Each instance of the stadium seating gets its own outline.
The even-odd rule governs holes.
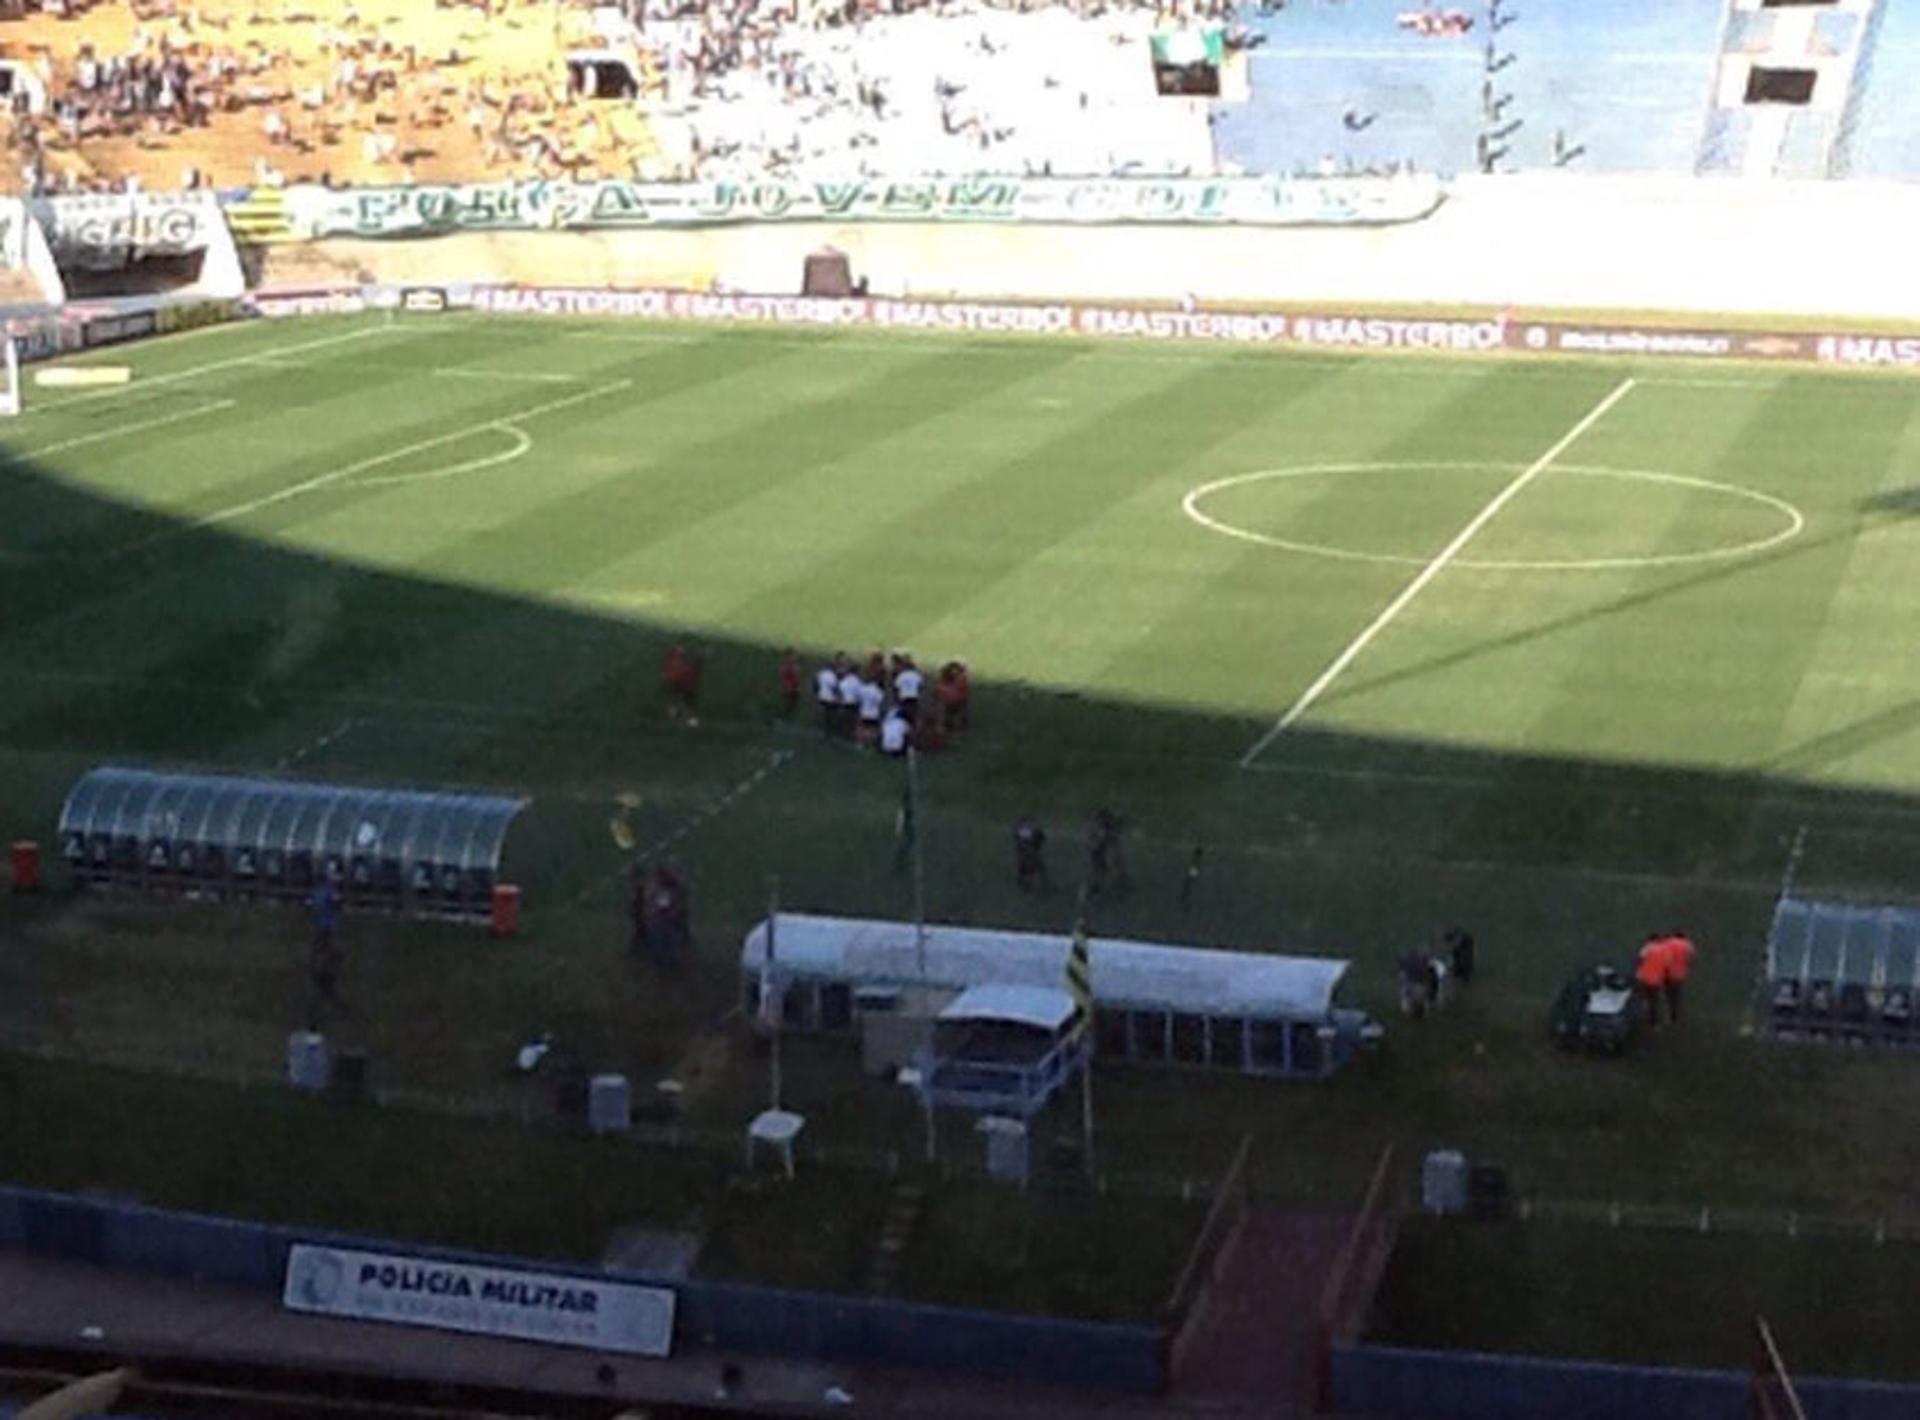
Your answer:
[[[1776,1036],[1898,1046],[1914,1043],[1913,998],[1920,986],[1920,908],[1813,901],[1784,898],[1777,904],[1767,947],[1765,982],[1767,1027]]]
[[[54,105],[46,114],[15,117],[11,141],[19,164],[38,146],[49,186],[87,186],[131,177],[149,189],[307,179],[367,183],[536,175],[631,176],[635,165],[657,156],[643,116],[631,106],[569,102],[565,56],[570,46],[592,40],[588,10],[533,0],[424,4],[417,0],[235,0],[229,5],[141,4],[137,9],[123,0],[96,0],[76,22],[36,12],[0,29],[7,55],[43,75]],[[146,92],[134,101],[108,86],[105,66],[117,57],[163,53],[185,63],[185,91]],[[96,86],[82,86],[91,64]]]
[[[1514,20],[1491,36],[1482,6],[1465,7],[1476,21],[1464,34],[1397,24],[1395,11],[1418,12],[1414,0],[1392,7],[1302,1],[1261,6],[1249,104],[1222,108],[1215,136],[1224,160],[1254,171],[1307,171],[1325,167],[1367,169],[1408,162],[1427,171],[1462,172],[1477,166],[1476,137],[1487,129],[1499,134],[1503,172],[1551,168],[1564,159],[1598,172],[1695,171],[1701,164],[1705,97],[1715,70],[1724,7],[1719,0],[1608,0],[1607,4],[1511,5]],[[1910,99],[1920,58],[1920,12],[1887,4],[1853,125],[1852,175],[1920,177],[1920,117]],[[1818,116],[1805,109],[1773,106],[1734,112],[1716,147],[1735,155],[1745,148],[1739,128],[1757,121],[1784,126],[1778,176],[1816,176]],[[1735,52],[1751,49],[1760,36],[1736,33],[1729,37]],[[1750,27],[1764,22],[1757,14],[1740,17]]]

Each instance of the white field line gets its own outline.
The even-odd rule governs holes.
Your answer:
[[[1637,381],[1628,376],[1551,447],[1490,500],[1333,661],[1261,738],[1239,760],[1241,769],[1249,766],[1318,701],[1333,682],[1359,657],[1378,634],[1400,614],[1498,513],[1629,393]]]
[[[512,426],[519,421],[567,408],[630,386],[633,381],[622,379],[575,394],[405,445],[312,477],[267,494],[222,508],[193,520],[118,549],[114,555],[123,555],[185,534],[229,522],[283,502],[315,492],[356,475],[411,455],[496,429],[519,437],[526,437]]]
[[[418,473],[393,475],[361,480],[361,487],[386,487],[414,483],[440,481],[514,461],[523,456],[533,448],[533,438],[515,427],[503,424],[497,430],[513,438],[513,446],[501,452]]]
[[[356,719],[348,718],[343,720],[333,729],[284,756],[273,766],[277,770],[284,770],[293,768],[323,751],[343,738],[360,724]]]
[[[129,391],[137,392],[227,369],[243,367],[261,357],[263,353],[257,352],[136,380],[132,385],[92,391],[49,402],[32,404],[25,411],[29,414],[57,412],[72,405],[104,398],[126,398]],[[386,327],[363,327],[330,336],[283,347],[265,354],[292,354],[331,346],[386,333]]]
[[[593,376],[545,372],[501,370],[469,366],[435,367],[427,373],[437,377],[501,380],[505,381],[561,384],[590,382]]]
[[[130,434],[146,431],[235,406],[239,401],[228,398],[208,402],[188,409],[71,438],[17,453],[6,453],[0,456],[9,462],[17,462],[62,452]]]
[[[642,850],[629,856],[622,866],[595,879],[567,902],[562,911],[572,911],[606,890],[631,868],[654,860],[709,821],[725,812],[740,799],[760,786],[768,777],[796,757],[794,751],[774,750],[766,763],[732,786],[718,798],[693,813],[666,834]]]
[[[584,384],[592,382],[596,376],[527,371],[501,370],[475,366],[437,367],[426,369],[396,364],[372,366],[401,374],[548,384]],[[253,366],[274,369],[300,370],[320,368],[321,362],[284,358],[274,354],[250,357],[247,363]]]

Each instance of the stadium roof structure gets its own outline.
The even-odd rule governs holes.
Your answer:
[[[1064,984],[1069,936],[928,924],[922,953],[912,923],[780,913],[775,919],[773,976],[830,978],[860,984],[929,985],[961,990],[990,983],[1058,988]],[[1344,959],[1280,955],[1094,937],[1089,942],[1093,994],[1098,1007],[1285,1020],[1326,1021],[1332,1012],[1334,992],[1351,964]],[[750,929],[742,944],[741,967],[751,974],[766,969],[767,920]]]
[[[1767,943],[1767,974],[1770,980],[1853,985],[1883,989],[1920,988],[1920,906],[1782,898],[1777,904]]]
[[[97,879],[196,889],[245,888],[269,892],[300,892],[325,876],[340,880],[349,898],[423,911],[467,914],[481,909],[492,892],[510,823],[529,801],[523,798],[466,792],[369,787],[312,781],[102,765],[80,777],[68,794],[58,823],[63,857],[80,873]]]
[[[938,1019],[945,1021],[996,1021],[1031,1027],[1051,1033],[1059,1030],[1072,1018],[1075,1010],[1073,999],[1064,989],[995,982],[968,988],[941,1010]]]

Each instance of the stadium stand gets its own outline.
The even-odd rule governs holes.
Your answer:
[[[169,0],[96,0],[82,9],[43,0],[0,30],[5,62],[24,75],[9,121],[10,177],[32,193],[97,188],[127,181],[147,189],[318,181],[365,184],[486,178],[739,178],[804,170],[819,177],[1029,172],[1211,172],[1212,154],[1205,100],[1158,98],[1148,42],[1155,29],[1219,21],[1226,1],[1080,0],[1037,8],[895,2],[883,14],[867,0],[831,10],[804,0],[634,0],[624,8],[507,0],[235,0],[224,6]]]
[[[327,179],[361,183],[497,176],[626,176],[655,157],[643,114],[632,107],[571,102],[564,54],[592,37],[587,12],[533,0],[497,0],[423,5],[414,0],[261,0],[221,7],[164,0],[98,0],[77,14],[42,5],[0,31],[7,57],[36,74],[49,97],[41,113],[14,111],[8,137],[17,181],[40,191],[82,189],[127,180],[149,189]]]
[[[1706,100],[1720,54],[1754,54],[1789,40],[1778,14],[1735,15],[1732,31],[1723,35],[1723,0],[1610,0],[1606,5],[1510,6],[1496,35],[1481,4],[1461,8],[1467,27],[1407,23],[1442,8],[1408,1],[1394,6],[1325,0],[1261,0],[1254,26],[1250,103],[1218,108],[1216,138],[1223,164],[1249,171],[1367,170],[1410,163],[1424,170],[1455,174],[1478,167],[1476,140],[1483,131],[1498,135],[1502,171],[1545,169],[1570,163],[1588,171],[1655,172],[1737,169],[1749,125],[1790,128],[1768,176],[1826,177],[1816,134],[1835,121],[1848,125],[1851,153],[1846,176],[1920,177],[1920,115],[1908,99],[1920,60],[1920,17],[1911,6],[1881,4],[1873,12],[1867,59],[1845,117],[1790,110],[1738,114],[1710,133]],[[1803,18],[1809,40],[1786,47],[1827,56],[1818,63],[1845,63],[1863,7],[1850,4],[1850,14]]]

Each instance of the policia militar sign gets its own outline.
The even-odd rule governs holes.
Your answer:
[[[294,1243],[289,1252],[282,1302],[288,1310],[364,1320],[380,1321],[656,1357],[670,1355],[676,1297],[671,1289],[600,1281],[595,1279]]]

